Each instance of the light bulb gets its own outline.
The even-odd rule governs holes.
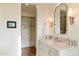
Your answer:
[[[49,26],[52,27],[53,25],[53,20],[50,16],[49,18]]]
[[[53,22],[52,18],[50,16],[49,18],[49,22]]]

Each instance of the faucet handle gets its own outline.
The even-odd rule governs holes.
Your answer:
[[[68,45],[73,46],[77,46],[76,41],[74,40],[69,40],[69,41]]]
[[[73,46],[77,46],[77,41],[73,40]]]
[[[55,41],[58,42],[58,37],[57,38],[56,36]]]

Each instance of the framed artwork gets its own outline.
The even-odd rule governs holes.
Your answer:
[[[7,21],[7,28],[16,28],[16,21]]]

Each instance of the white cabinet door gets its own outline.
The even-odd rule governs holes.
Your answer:
[[[42,42],[39,41],[38,44],[38,55],[41,56],[46,56],[48,51],[47,48],[48,50],[48,46],[46,46],[46,44]]]

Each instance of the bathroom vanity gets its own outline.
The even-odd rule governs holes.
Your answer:
[[[71,46],[69,41],[64,41],[61,40],[60,42],[56,41],[53,39],[49,40],[51,39],[41,39],[40,41],[39,39],[38,46],[38,56],[59,56],[61,50],[68,48],[74,47],[75,46],[71,44]],[[69,42],[69,45],[68,43]],[[72,43],[73,43],[73,42],[72,41]]]
[[[52,36],[51,32],[53,32],[52,30],[48,31],[50,32],[48,35],[46,31],[46,34],[42,34],[41,38],[42,36],[42,38],[38,40],[38,44],[37,55],[40,56],[54,56],[67,55],[79,55],[77,52],[76,54],[77,50],[79,53],[79,49],[78,51],[79,47],[78,49],[74,48],[78,45],[76,44],[77,42],[76,41],[71,39],[72,38],[67,38],[66,36],[66,38],[62,36],[64,35],[64,36],[68,35],[67,30],[68,32],[67,28],[68,22],[67,24],[68,20],[67,14],[68,10],[68,6],[65,4],[63,3],[59,5],[55,8],[54,13],[54,27],[51,26],[49,27],[54,29],[54,33],[53,35],[55,36]],[[61,35],[62,37],[60,37]],[[74,53],[73,51],[74,49]],[[75,51],[76,49],[76,53]]]

